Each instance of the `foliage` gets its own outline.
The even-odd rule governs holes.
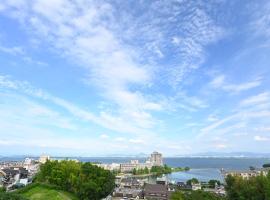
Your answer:
[[[11,193],[1,192],[0,193],[0,200],[27,200],[27,199],[20,195]]]
[[[199,180],[195,178],[191,178],[193,179],[189,179],[186,183],[188,185],[196,184],[199,183]]]
[[[0,193],[3,192],[7,191],[6,190],[5,187],[0,187]]]
[[[190,169],[190,167],[185,167],[184,169],[185,171],[189,171]]]
[[[168,174],[172,172],[172,168],[171,168],[165,164],[164,166],[153,166],[150,171],[152,173],[159,175],[164,174]]]
[[[184,200],[184,195],[181,191],[177,191],[172,194],[170,199],[173,200]]]
[[[265,163],[267,164],[263,164],[263,168],[267,168],[270,167],[270,163]]]
[[[138,169],[134,168],[132,172],[133,175],[138,175],[149,174],[149,170],[146,166],[144,169]]]
[[[174,172],[187,171],[189,171],[191,169],[188,167],[183,168],[181,167],[176,167],[171,170]]]
[[[48,161],[40,167],[40,171],[36,177],[36,181],[39,182],[48,183],[59,187],[59,189],[73,193],[81,199],[85,200],[89,199],[94,200],[98,200],[105,197],[111,193],[114,187],[114,175],[109,171],[98,167],[89,163],[80,163],[73,161]]]
[[[230,176],[232,175],[227,176],[226,181],[226,188],[228,199],[230,199],[235,200],[233,199],[242,200],[269,200],[270,198],[270,175],[269,173],[267,177],[262,175],[254,177],[250,177],[249,179],[245,179],[239,176]]]
[[[209,180],[209,182],[208,183],[210,188],[215,188],[216,184],[219,186],[221,185],[220,181],[218,180]]]
[[[30,200],[49,200],[47,199],[54,200],[77,200],[78,198],[74,195],[70,193],[60,190],[56,189],[59,187],[55,187],[47,184],[43,184],[35,183],[36,184],[32,184],[18,191],[19,193]]]
[[[225,200],[224,198],[208,192],[200,191],[195,191],[185,192],[177,191],[173,193],[171,197],[171,200]]]

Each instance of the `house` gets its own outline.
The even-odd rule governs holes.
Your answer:
[[[184,182],[177,182],[177,184],[176,184],[178,188],[178,189],[187,190],[192,190],[192,186],[190,185],[188,185]]]
[[[261,171],[249,170],[239,170],[237,171],[229,171],[225,172],[225,177],[229,175],[234,176],[240,176],[245,179],[249,179],[250,177],[254,177],[260,175],[261,173]]]
[[[167,180],[166,176],[161,176],[163,177],[158,177],[156,181],[156,185],[157,184],[167,185],[168,184],[168,180]]]
[[[166,185],[158,184],[146,184],[144,190],[144,198],[150,200],[168,200],[169,198],[169,193]]]
[[[28,171],[25,169],[21,167],[10,167],[2,170],[3,171],[5,176],[4,175],[3,184],[5,186],[10,187],[15,184],[20,182],[20,179],[24,179],[28,178]]]
[[[112,196],[116,197],[131,198],[142,198],[143,194],[143,193],[142,189],[138,189],[124,188],[116,188],[114,192],[114,195]]]
[[[123,188],[133,188],[133,189],[141,187],[140,186],[140,184],[138,180],[134,178],[123,178],[120,183],[120,187]]]

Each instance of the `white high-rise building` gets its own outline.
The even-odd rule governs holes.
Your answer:
[[[155,151],[155,152],[152,153],[150,158],[150,162],[151,162],[153,166],[163,166],[163,161],[162,154]]]

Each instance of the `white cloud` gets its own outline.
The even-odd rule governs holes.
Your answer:
[[[255,136],[254,137],[255,142],[256,141],[260,141],[264,142],[265,141],[270,141],[270,137],[266,137],[257,135]]]
[[[114,141],[121,142],[127,141],[126,140],[126,139],[122,137],[118,137],[114,139]]]
[[[225,75],[220,75],[216,77],[210,82],[210,85],[215,88],[218,88],[222,87],[225,81]]]
[[[264,132],[270,132],[270,127],[266,127],[265,126],[261,127],[257,127],[256,126],[255,131]]]
[[[27,82],[15,81],[6,76],[0,76],[0,87],[14,90],[24,94],[32,96],[52,103],[64,109],[74,116],[79,118],[84,121],[89,121],[111,130],[113,130],[124,133],[135,134],[147,134],[149,135],[154,134],[147,129],[153,126],[153,120],[151,115],[147,113],[142,111],[138,112],[134,112],[129,110],[123,112],[121,116],[116,116],[110,113],[102,112],[98,115],[77,106],[69,102],[58,97],[52,95],[40,89],[38,89],[32,86]],[[125,120],[130,117],[130,121]]]
[[[24,55],[25,53],[22,47],[17,46],[11,47],[0,46],[0,51],[8,54],[15,55]]]
[[[267,0],[265,3],[261,4],[256,4],[251,6],[252,20],[250,22],[250,26],[251,32],[255,33],[255,35],[260,36],[264,36],[269,39],[270,33],[270,27],[269,23],[270,17],[270,4]],[[268,41],[269,43],[269,40],[265,40]],[[253,10],[254,9],[256,10]]]
[[[266,103],[270,101],[270,96],[269,92],[265,92],[258,94],[254,96],[249,97],[240,102],[240,106],[253,106],[259,104]]]
[[[103,139],[108,139],[109,137],[109,135],[105,134],[100,135],[100,138]]]
[[[213,146],[218,149],[224,149],[229,147],[225,144],[217,144]]]
[[[131,143],[138,144],[145,144],[146,142],[140,139],[129,139],[130,144]]]
[[[223,89],[221,90],[227,91],[233,93],[240,93],[240,92],[249,90],[257,87],[261,85],[262,81],[260,77],[252,81],[251,81],[244,83],[234,84],[226,82],[226,76],[224,75],[218,75],[209,83],[211,87],[218,89]]]

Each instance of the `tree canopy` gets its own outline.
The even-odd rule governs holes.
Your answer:
[[[226,179],[226,190],[228,199],[231,200],[237,199],[238,200],[269,200],[270,198],[270,176],[269,173],[266,177],[262,175],[254,177],[250,177],[249,179],[245,179],[239,176],[231,176],[229,175]]]
[[[36,182],[42,182],[47,183],[58,186],[60,189],[71,192],[78,196],[80,199],[87,200],[99,200],[105,197],[111,193],[114,188],[114,175],[109,171],[96,166],[88,162],[84,163],[80,163],[72,161],[47,161],[45,164],[41,165],[40,170],[36,177]]]
[[[171,197],[171,200],[225,200],[225,198],[221,197],[211,193],[202,191],[194,191],[186,192],[176,191],[178,192],[174,192]]]

